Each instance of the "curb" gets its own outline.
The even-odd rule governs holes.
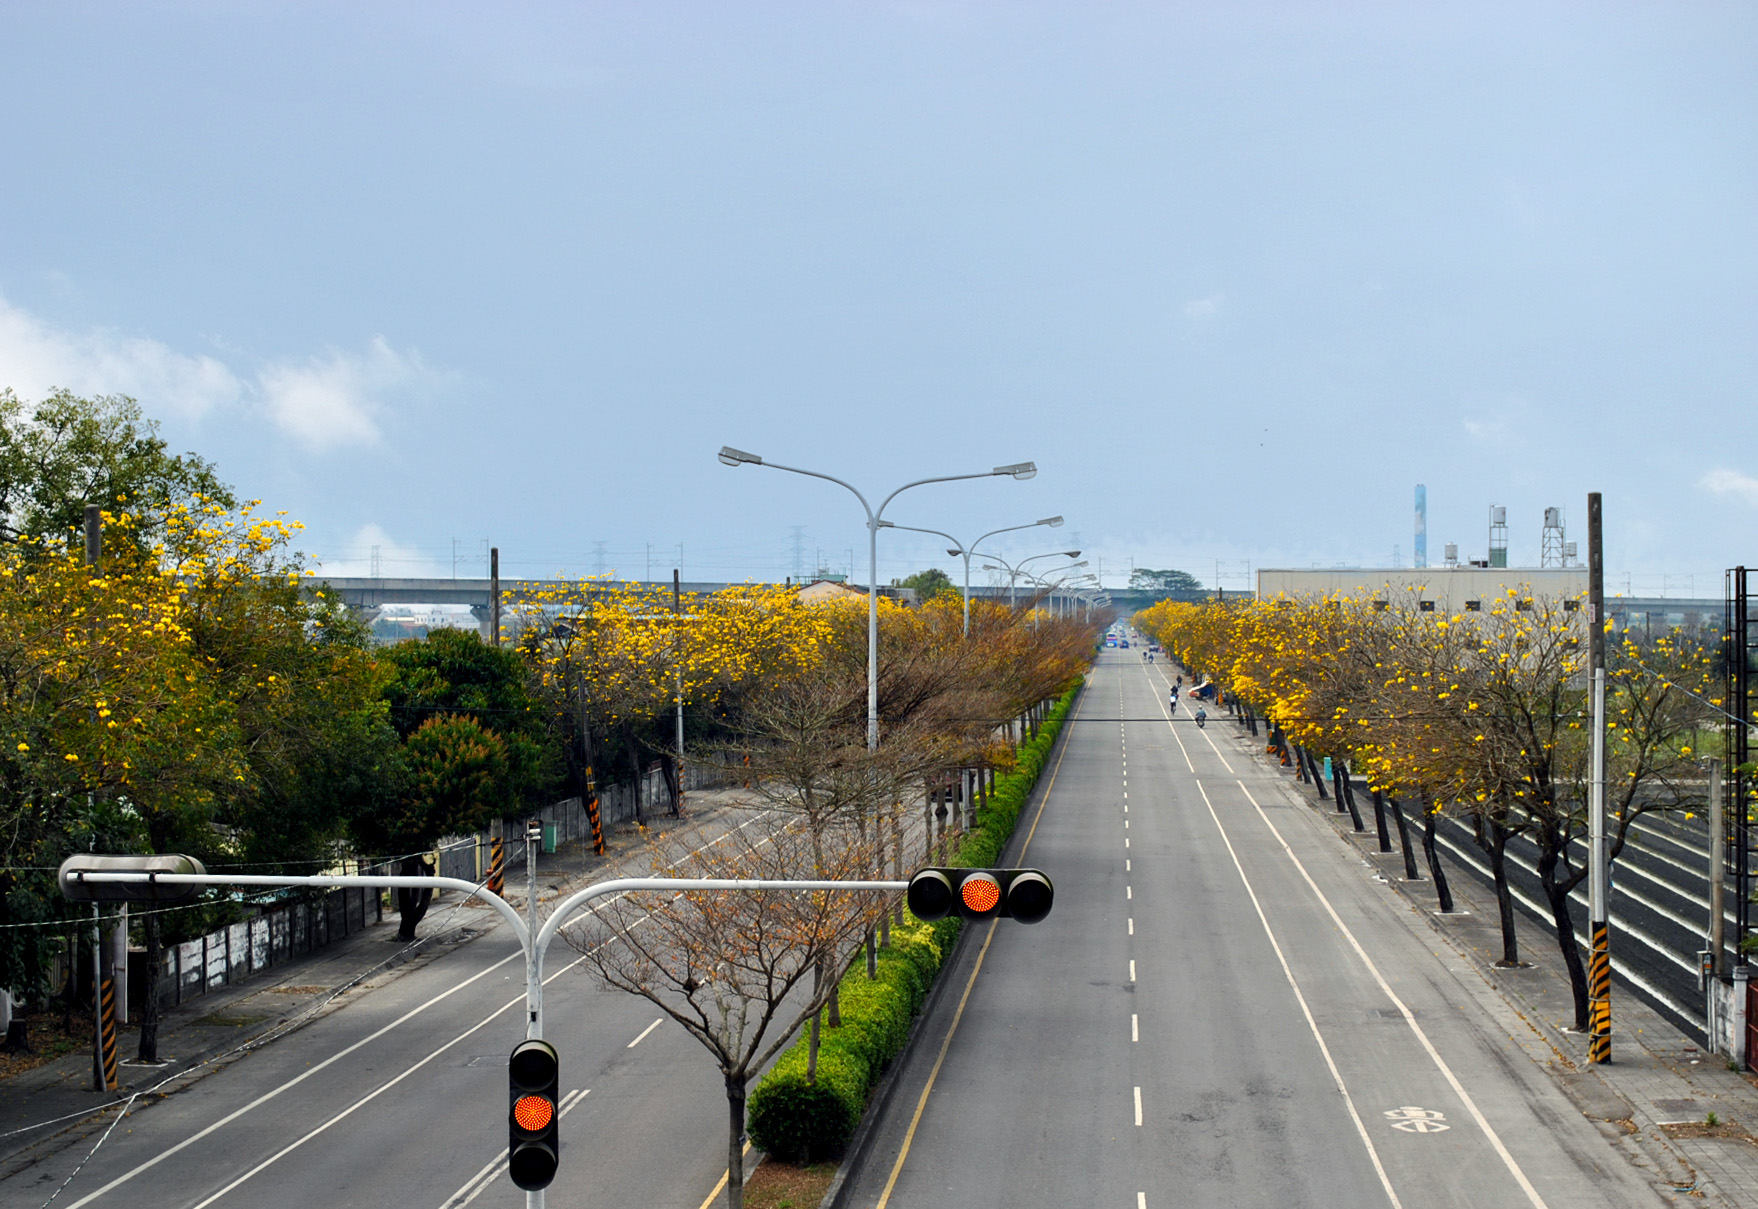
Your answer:
[[[973,931],[972,927],[962,927],[951,951],[944,960],[903,1047],[886,1069],[856,1129],[837,1171],[819,1204],[819,1209],[846,1209],[844,1194],[854,1178],[860,1174],[906,1067],[916,1052],[927,1022],[937,1010],[946,988],[953,980],[943,976],[959,959]],[[1023,842],[1019,824],[1033,807],[1042,801],[1050,779],[1040,775],[1021,810],[1013,831],[1002,851],[1002,859],[1009,859]],[[1044,761],[1047,768],[1069,740],[1068,716]],[[1087,682],[1084,677],[1070,704],[1069,717],[1073,714],[1085,690]]]

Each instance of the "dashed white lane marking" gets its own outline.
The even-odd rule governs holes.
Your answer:
[[[1131,1019],[1131,1038],[1133,1044],[1139,1042],[1139,1027],[1137,1014],[1132,1014]]]
[[[626,1048],[631,1049],[635,1047],[660,1025],[663,1021],[664,1017],[656,1019],[627,1045]]]
[[[1130,959],[1129,964],[1129,981],[1133,983],[1137,980],[1136,969],[1136,959]]]
[[[1132,862],[1126,858],[1126,872],[1132,872],[1131,866]]]
[[[1137,1209],[1146,1209],[1146,1201],[1145,1192],[1138,1191],[1137,1198]]]
[[[1233,846],[1200,780],[1196,784],[1227,849],[1281,966],[1329,1071],[1393,1209],[1402,1209],[1402,1205],[1392,1185],[1344,1081],[1281,947]]]
[[[1134,929],[1133,918],[1129,918],[1127,921],[1127,931],[1128,935],[1133,936],[1134,934]]]
[[[1126,886],[1126,899],[1132,899],[1133,895],[1132,886]]]
[[[1352,932],[1346,925],[1249,790],[1241,780],[1237,783],[1332,920],[1383,992],[1403,1016],[1422,1046],[1452,1088],[1535,1209],[1548,1209],[1546,1204],[1456,1076],[1434,1046],[1408,1006],[1398,997]]]
[[[1143,1118],[1141,1094],[1141,1087],[1135,1086],[1133,1090],[1134,1096],[1134,1122],[1137,1127],[1141,1127],[1143,1123]]]
[[[1124,840],[1126,849],[1130,847],[1130,841],[1128,837]]]
[[[1124,826],[1127,830],[1130,826],[1130,821],[1126,819],[1124,822]]]

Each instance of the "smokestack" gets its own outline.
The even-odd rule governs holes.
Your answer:
[[[1413,566],[1417,568],[1427,567],[1427,554],[1426,535],[1427,525],[1426,486],[1418,483],[1415,487],[1414,541]]]

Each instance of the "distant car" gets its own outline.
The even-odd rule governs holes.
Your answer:
[[[1107,638],[1106,642],[1106,646],[1110,648],[1115,648],[1118,644],[1116,638]]]
[[[1148,649],[1152,653],[1160,653],[1162,648],[1158,642],[1150,645]]]
[[[1130,647],[1129,641],[1125,639],[1119,641],[1118,645],[1120,649],[1126,649]]]

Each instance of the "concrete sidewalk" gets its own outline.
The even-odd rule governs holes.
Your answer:
[[[135,1096],[161,1097],[185,1088],[262,1045],[339,1009],[411,968],[434,961],[458,946],[501,927],[499,914],[480,902],[463,903],[455,891],[437,894],[414,942],[398,942],[396,914],[317,951],[161,1011],[158,1066],[130,1062],[138,1046],[138,1025],[119,1029],[119,1094],[92,1091],[92,1059],[89,1046],[0,1082],[0,1178],[107,1127],[116,1117],[104,1111]],[[647,834],[632,823],[616,827],[606,837],[607,855],[599,857],[586,846],[571,843],[538,860],[540,902],[610,877],[648,875]],[[741,789],[692,792],[684,820],[658,814],[650,819],[654,832],[701,825],[750,801]],[[526,880],[522,867],[507,878],[507,898],[523,910]]]
[[[1510,1038],[1554,1076],[1572,1101],[1628,1159],[1646,1171],[1663,1195],[1728,1206],[1758,1206],[1758,1079],[1730,1067],[1726,1058],[1702,1052],[1695,1042],[1633,994],[1613,983],[1613,1062],[1595,1067],[1587,1062],[1588,1036],[1572,1031],[1574,1009],[1569,980],[1553,933],[1521,911],[1515,915],[1523,968],[1496,968],[1503,949],[1493,890],[1449,863],[1448,884],[1456,904],[1453,913],[1440,914],[1432,881],[1419,855],[1422,880],[1407,881],[1394,833],[1392,853],[1379,853],[1376,830],[1368,807],[1362,807],[1367,830],[1359,834],[1333,799],[1319,801],[1314,786],[1300,783],[1290,768],[1281,770],[1288,793],[1327,818],[1343,841],[1418,913],[1538,1037],[1537,1045],[1512,1033]],[[1218,719],[1259,760],[1274,766],[1261,738],[1254,739],[1227,719]],[[1711,1111],[1719,1118],[1717,1128],[1704,1125]]]

